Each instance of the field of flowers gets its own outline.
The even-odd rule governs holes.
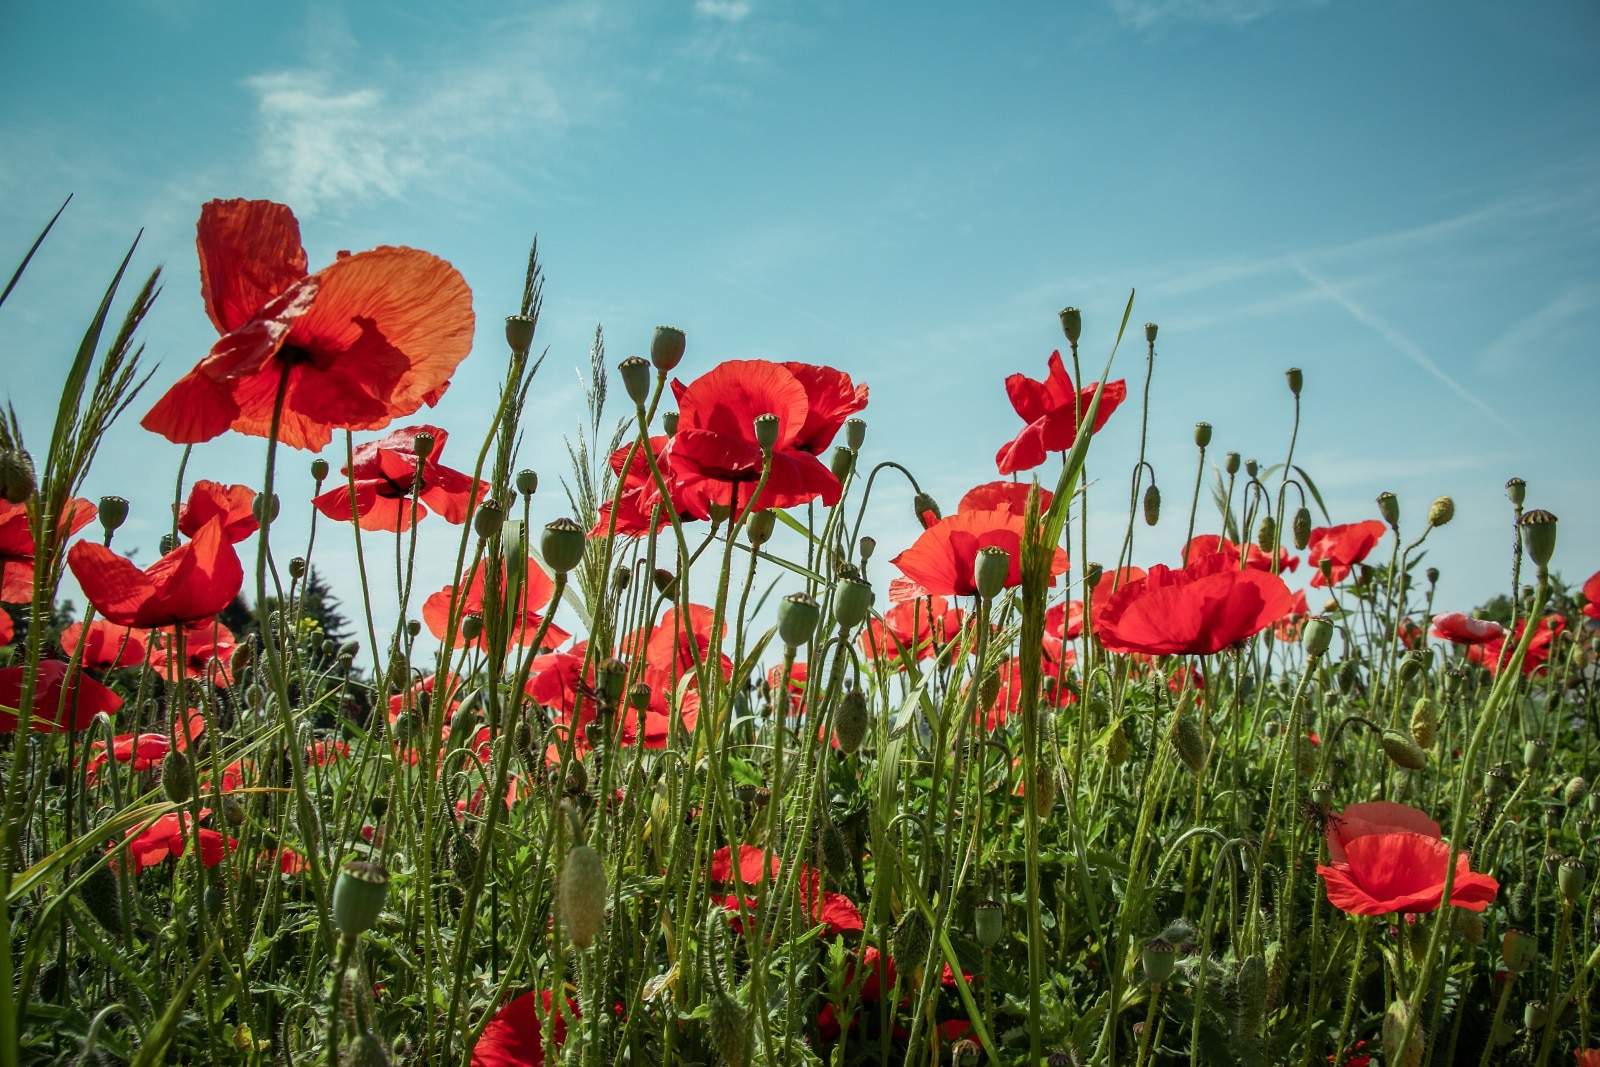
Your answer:
[[[1109,352],[1080,353],[1081,313],[1061,310],[1062,349],[997,383],[1019,418],[1014,439],[971,458],[971,491],[940,502],[918,487],[914,462],[863,462],[868,388],[833,366],[751,359],[699,365],[683,331],[661,326],[642,355],[594,368],[587,435],[569,443],[574,469],[540,477],[517,462],[537,370],[542,268],[530,254],[521,304],[474,358],[505,363],[482,425],[422,423],[474,343],[472,291],[450,263],[417,249],[382,245],[310,271],[295,215],[275,202],[207,202],[197,223],[202,300],[220,339],[160,395],[141,364],[141,322],[160,285],[114,275],[58,383],[5,382],[11,404],[57,410],[49,439],[26,439],[14,410],[0,424],[0,1064],[931,1065],[1600,1064],[1599,791],[1600,573],[1568,588],[1552,570],[1558,521],[1520,478],[1507,482],[1507,543],[1483,546],[1483,567],[1504,574],[1505,595],[1486,606],[1437,603],[1423,545],[1448,533],[1455,505],[1377,498],[1370,514],[1330,515],[1296,452],[1305,376],[1286,371],[1294,433],[1263,463],[1213,448],[1211,426],[1195,424],[1192,490],[1161,496],[1145,457],[1158,327],[1128,333],[1131,295]],[[106,428],[124,416],[185,449],[169,498],[80,497]],[[261,466],[236,485],[184,478],[190,450],[231,432],[261,438]],[[915,493],[916,539],[881,547],[863,523],[873,488],[904,479]],[[449,585],[416,587],[418,523],[459,526]],[[343,615],[316,560],[331,538],[357,553]],[[1185,531],[1182,559],[1144,559],[1135,534],[1162,521]],[[1139,455],[1105,454],[1093,436],[1112,418],[1141,420]],[[132,509],[167,520],[160,548],[116,537]],[[1089,497],[1125,531],[1117,543],[1090,542]],[[312,501],[309,529],[276,522],[282,498]],[[401,606],[392,618],[373,611],[376,587]],[[68,573],[87,604],[68,612]]]

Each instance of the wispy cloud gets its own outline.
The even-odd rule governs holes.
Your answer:
[[[1487,345],[1479,357],[1479,369],[1485,371],[1502,370],[1514,360],[1525,359],[1538,349],[1595,316],[1595,312],[1600,309],[1600,283],[1589,282],[1567,284],[1550,300],[1532,312],[1520,318]]]
[[[1340,287],[1315,272],[1297,257],[1292,256],[1287,259],[1291,267],[1331,302],[1344,309],[1350,316],[1376,333],[1400,353],[1434,377],[1459,397],[1505,428],[1516,433],[1516,428],[1494,408],[1469,390],[1440,366],[1423,347],[1396,327],[1354,300]]]
[[[1112,10],[1124,25],[1141,30],[1166,22],[1200,22],[1239,25],[1250,23],[1284,11],[1323,7],[1331,0],[1111,0]]]
[[[751,4],[746,0],[695,0],[694,11],[697,16],[729,22],[740,22],[751,14]]]

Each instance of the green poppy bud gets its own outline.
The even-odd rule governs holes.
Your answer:
[[[662,568],[658,568],[652,572],[652,583],[657,592],[663,596],[669,597],[674,595],[676,584],[676,576],[669,570]]]
[[[575,947],[585,950],[592,944],[603,922],[605,907],[607,882],[602,860],[594,849],[585,844],[578,844],[569,849],[559,879],[559,912],[569,938]]]
[[[1224,467],[1227,474],[1232,475],[1236,475],[1240,468],[1240,455],[1236,452],[1229,452],[1225,454]]]
[[[1526,487],[1526,481],[1519,477],[1512,477],[1506,482],[1505,486],[1508,498],[1514,507],[1520,508],[1525,501]]]
[[[1507,930],[1502,939],[1501,952],[1502,961],[1507,970],[1514,974],[1522,974],[1532,967],[1538,956],[1538,941],[1531,935],[1521,930],[1513,928]]]
[[[719,988],[711,992],[706,1019],[707,1036],[710,1045],[721,1062],[729,1067],[748,1067],[751,1041],[751,1020],[747,1012],[731,997]]]
[[[1292,520],[1292,531],[1293,541],[1297,550],[1305,550],[1309,542],[1312,525],[1312,517],[1308,508],[1301,506],[1296,511]]]
[[[1313,615],[1307,619],[1302,629],[1301,642],[1308,655],[1315,657],[1320,657],[1326,654],[1334,634],[1334,623],[1324,615]]]
[[[1531,560],[1541,569],[1545,568],[1553,555],[1556,542],[1557,517],[1546,510],[1534,509],[1525,512],[1520,521],[1520,525],[1525,549]]]
[[[1413,680],[1428,664],[1430,658],[1424,649],[1417,649],[1406,652],[1399,661],[1398,668],[1399,679],[1403,684]]]
[[[1432,746],[1438,735],[1438,719],[1436,707],[1427,694],[1419,697],[1414,705],[1410,721],[1410,726],[1413,739],[1420,748],[1426,749]]]
[[[1207,749],[1201,728],[1190,714],[1180,714],[1175,717],[1170,736],[1172,743],[1180,758],[1193,774],[1197,775],[1203,772],[1207,763]]]
[[[1563,791],[1563,801],[1567,807],[1575,807],[1581,802],[1588,791],[1587,781],[1582,776],[1574,776],[1566,784]]]
[[[651,388],[651,367],[649,362],[640,356],[630,356],[619,363],[618,370],[626,392],[635,405],[642,407],[649,399]]]
[[[778,630],[780,639],[786,647],[793,649],[809,644],[813,637],[820,615],[820,610],[816,601],[803,591],[786,596],[780,603],[778,609]]]
[[[98,506],[98,518],[108,537],[124,523],[129,513],[129,503],[124,497],[108,495],[100,498]]]
[[[865,421],[857,416],[847,420],[845,424],[846,438],[846,446],[852,450],[858,452],[864,443],[867,427]]]
[[[986,899],[977,904],[974,911],[974,935],[979,944],[986,949],[992,948],[1001,941],[1004,931],[1004,915],[1002,907],[998,901],[991,899]]]
[[[328,461],[324,458],[318,457],[311,462],[310,469],[315,482],[320,483],[326,479],[329,473],[330,469]]]
[[[1297,367],[1291,367],[1286,372],[1286,376],[1287,382],[1292,394],[1296,397],[1300,396],[1303,386],[1303,373],[1301,369]]]
[[[332,909],[335,926],[347,937],[357,937],[375,924],[384,907],[388,886],[387,871],[381,862],[370,860],[351,860],[344,864],[336,880],[333,894]]]
[[[576,568],[582,560],[587,542],[583,528],[570,518],[558,518],[545,525],[541,540],[541,553],[547,563],[556,574],[564,574]]]
[[[1523,752],[1525,768],[1530,771],[1536,771],[1543,767],[1547,759],[1550,749],[1549,742],[1541,738],[1533,738],[1525,742]]]
[[[1153,482],[1145,491],[1143,499],[1143,515],[1148,526],[1156,526],[1159,521],[1161,505],[1161,496],[1158,488]]]
[[[1265,960],[1261,954],[1252,953],[1241,960],[1235,973],[1235,991],[1238,1010],[1235,1014],[1235,1023],[1242,1038],[1259,1039],[1267,1007],[1269,978]]]
[[[166,796],[175,804],[181,804],[189,800],[194,788],[194,774],[190,763],[185,753],[173,748],[166,755],[162,763],[161,774],[161,785]]]
[[[1426,755],[1411,737],[1396,730],[1385,730],[1381,736],[1380,743],[1385,755],[1396,765],[1402,768],[1415,771],[1424,769],[1426,765]]]
[[[1154,986],[1160,985],[1169,979],[1175,967],[1176,961],[1176,951],[1173,945],[1162,938],[1156,937],[1147,942],[1141,951],[1141,963],[1148,982]]]
[[[522,469],[515,474],[515,488],[525,497],[531,497],[536,491],[538,483],[538,477],[536,472],[530,469]]]
[[[259,524],[266,525],[276,519],[279,513],[279,499],[275,493],[269,498],[263,493],[256,493],[252,505],[252,512]]]
[[[831,455],[830,470],[838,481],[844,482],[854,468],[855,454],[845,447],[836,447]]]
[[[419,460],[426,461],[433,452],[436,444],[434,435],[428,431],[418,431],[413,438],[413,452]]]
[[[599,690],[609,702],[614,704],[621,699],[626,682],[628,667],[626,661],[612,657],[602,662],[598,667],[596,676]]]
[[[1488,799],[1497,799],[1505,795],[1511,787],[1511,775],[1508,769],[1502,765],[1496,765],[1485,772],[1482,784],[1483,792]]]
[[[1398,499],[1394,493],[1386,491],[1379,494],[1376,501],[1381,515],[1385,522],[1392,528],[1397,528],[1399,520],[1399,514]]]
[[[1454,515],[1455,507],[1453,499],[1448,496],[1440,496],[1435,499],[1430,506],[1428,514],[1428,525],[1438,527],[1446,525],[1451,521]]]
[[[665,373],[675,369],[684,356],[686,348],[686,334],[677,327],[663,325],[656,327],[652,339],[650,353],[650,361],[658,371]]]
[[[781,427],[780,421],[776,415],[771,413],[765,413],[756,417],[754,421],[754,435],[757,443],[764,453],[771,451],[776,445]]]
[[[626,590],[631,583],[632,569],[620,563],[614,570],[612,578],[613,589],[619,593]]]
[[[758,547],[764,545],[771,537],[775,529],[776,515],[772,510],[763,509],[753,513],[746,522],[746,533],[751,546]]]
[[[678,412],[669,410],[662,413],[662,419],[663,431],[666,436],[671,437],[675,435],[678,429],[680,416]]]
[[[1064,334],[1071,346],[1076,346],[1081,335],[1082,320],[1080,310],[1074,307],[1066,307],[1059,312],[1059,319]]]
[[[919,523],[925,527],[942,518],[942,513],[934,497],[925,492],[917,492],[913,501],[914,513]]]
[[[1578,857],[1567,857],[1560,865],[1557,872],[1558,886],[1565,902],[1570,905],[1578,903],[1583,893],[1586,883],[1586,869]]]
[[[871,586],[864,581],[856,578],[842,578],[835,584],[833,605],[835,621],[846,631],[853,630],[866,620],[872,606],[873,596]]]
[[[505,337],[510,348],[516,353],[520,354],[528,352],[533,342],[535,330],[535,322],[533,317],[519,314],[506,317],[505,323]]]
[[[33,495],[37,487],[35,468],[31,457],[27,451],[19,448],[0,448],[0,497],[12,504],[23,504]]]
[[[977,588],[978,595],[986,599],[991,599],[1002,591],[1010,572],[1011,560],[1006,550],[998,546],[990,545],[979,550],[975,563],[974,581]]]
[[[870,724],[866,698],[859,689],[851,688],[843,696],[835,714],[834,733],[841,752],[849,756],[858,751],[864,740]]]
[[[1213,439],[1213,427],[1209,422],[1201,421],[1195,424],[1194,431],[1194,442],[1201,449],[1207,448]]]
[[[482,615],[478,613],[468,613],[461,619],[461,632],[464,639],[470,642],[475,641],[482,635],[484,628],[484,620]]]
[[[1257,543],[1262,551],[1270,555],[1275,552],[1277,545],[1277,533],[1276,522],[1272,514],[1263,515],[1258,526]]]

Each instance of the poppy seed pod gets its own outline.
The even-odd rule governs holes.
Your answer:
[[[926,526],[942,518],[942,513],[934,497],[926,492],[919,492],[914,496],[913,505],[914,513],[919,522]]]
[[[1286,372],[1286,379],[1292,394],[1296,397],[1300,396],[1303,386],[1303,373],[1300,367],[1291,367]]]
[[[436,442],[433,433],[426,431],[419,431],[413,437],[413,452],[421,460],[426,460],[434,451]]]
[[[985,599],[991,599],[1002,591],[1010,572],[1011,560],[1006,550],[998,546],[990,545],[983,548],[978,551],[974,569],[974,581],[979,595]]]
[[[297,580],[305,576],[307,565],[305,559],[301,557],[294,557],[289,560],[288,569],[289,573],[292,579]]]
[[[108,536],[119,528],[126,520],[129,510],[129,503],[124,497],[108,495],[100,498],[97,509],[99,521]]]
[[[356,937],[372,927],[381,913],[386,899],[388,884],[387,871],[381,862],[370,860],[353,860],[345,863],[335,882],[332,903],[332,909],[335,926],[347,937]]]
[[[780,639],[786,647],[793,649],[809,644],[813,637],[820,615],[820,610],[816,601],[803,591],[788,595],[780,603],[778,609],[778,630]]]
[[[858,688],[851,688],[845,693],[835,714],[834,731],[841,752],[849,756],[858,751],[865,738],[869,725],[869,713],[865,696]]]
[[[1501,953],[1502,962],[1508,971],[1514,974],[1519,974],[1528,970],[1537,959],[1538,951],[1537,940],[1531,935],[1519,929],[1513,928],[1507,930],[1502,938]]]
[[[664,434],[669,437],[675,436],[679,425],[679,412],[669,410],[662,413],[662,422]]]
[[[776,415],[769,412],[756,416],[753,425],[755,441],[764,453],[772,451],[777,442],[781,427],[780,421]]]
[[[863,535],[858,542],[858,552],[864,566],[871,559],[875,552],[877,540],[869,535]]]
[[[311,462],[310,469],[315,482],[320,483],[326,479],[330,470],[329,462],[325,458],[317,457]]]
[[[537,473],[531,469],[521,469],[515,476],[515,484],[517,491],[525,497],[530,497],[536,492],[538,481]]]
[[[830,471],[839,482],[844,482],[854,468],[855,454],[843,446],[834,448],[830,461]]]
[[[164,793],[174,804],[181,804],[187,801],[193,793],[194,779],[192,767],[186,755],[177,749],[172,749],[166,754],[161,766],[161,782]]]
[[[1305,550],[1309,542],[1312,525],[1312,518],[1309,509],[1302,505],[1294,513],[1291,526],[1293,541],[1297,550]]]
[[[1157,337],[1159,328],[1157,323],[1151,322],[1147,322],[1144,327],[1147,344],[1153,345]]]
[[[625,565],[619,563],[614,570],[612,578],[613,589],[618,592],[626,590],[631,585],[632,570]]]
[[[1333,565],[1331,559],[1324,557],[1318,561],[1318,569],[1325,583],[1331,585],[1332,584]]]
[[[1382,749],[1391,762],[1404,769],[1416,771],[1426,768],[1426,755],[1411,737],[1396,730],[1385,730],[1379,739]]]
[[[1143,515],[1148,526],[1155,526],[1159,523],[1161,504],[1161,496],[1158,488],[1153,482],[1145,491],[1143,499]]]
[[[1550,749],[1549,742],[1541,738],[1533,738],[1525,742],[1523,751],[1524,767],[1530,771],[1536,771],[1542,768],[1546,762]]]
[[[1262,551],[1270,554],[1274,552],[1277,546],[1277,531],[1276,522],[1272,514],[1263,515],[1258,527],[1257,536],[1257,543]]]
[[[1317,782],[1310,787],[1309,794],[1311,802],[1321,810],[1325,812],[1331,809],[1333,798],[1333,786],[1327,782]]]
[[[1241,458],[1238,452],[1229,452],[1225,454],[1224,467],[1226,472],[1230,475],[1236,475],[1240,468]]]
[[[681,361],[686,351],[686,335],[680,328],[663,325],[656,327],[652,339],[650,353],[650,361],[660,372],[671,372]]]
[[[276,519],[279,513],[279,500],[276,494],[272,494],[269,498],[265,493],[257,493],[252,504],[252,512],[259,524],[266,525]]]
[[[1514,506],[1520,508],[1525,501],[1526,487],[1526,481],[1519,477],[1511,477],[1505,484],[1508,499]]]
[[[1529,1000],[1524,1006],[1524,1027],[1530,1031],[1537,1031],[1543,1028],[1548,1020],[1548,1008],[1544,1000]]]
[[[421,625],[420,620],[414,619],[407,620],[406,630],[409,637],[416,638],[420,633]]]
[[[535,320],[530,316],[517,314],[508,316],[505,321],[505,337],[510,348],[516,353],[525,353],[530,349],[533,342],[535,330]]]
[[[864,443],[867,427],[865,421],[858,417],[852,417],[845,422],[846,446],[853,451],[859,451]]]
[[[859,578],[842,578],[835,584],[833,610],[835,620],[844,631],[851,631],[865,621],[871,609],[873,598],[871,586]]]
[[[1503,765],[1496,765],[1485,772],[1482,783],[1483,792],[1489,799],[1496,799],[1502,796],[1510,789],[1511,777],[1509,770]]]
[[[1333,621],[1323,615],[1314,615],[1307,619],[1302,630],[1301,642],[1308,655],[1318,657],[1325,655],[1330,646],[1334,631]]]
[[[1428,567],[1425,572],[1425,576],[1430,585],[1436,585],[1440,575],[1438,568],[1434,567]]]
[[[974,912],[974,935],[979,944],[986,949],[992,948],[999,943],[1004,934],[1003,910],[999,902],[992,899],[986,899],[976,904]]]
[[[651,387],[651,371],[649,362],[642,357],[630,356],[618,363],[618,370],[626,392],[630,399],[638,406],[642,406],[648,401]]]
[[[584,529],[570,518],[562,517],[545,524],[541,539],[541,552],[546,562],[556,574],[564,574],[576,568],[582,560],[587,543]]]
[[[1582,862],[1576,857],[1568,857],[1561,862],[1557,872],[1558,887],[1565,902],[1570,905],[1578,903],[1586,886],[1586,871]]]
[[[765,544],[771,537],[775,529],[776,515],[771,509],[763,509],[752,514],[747,521],[746,526],[747,538],[752,546],[759,547]]]
[[[647,683],[637,682],[630,687],[628,693],[628,704],[635,711],[642,712],[648,709],[652,695],[651,687]]]
[[[1385,490],[1377,496],[1376,500],[1382,519],[1392,528],[1397,528],[1399,520],[1399,511],[1398,500],[1395,494]]]
[[[1428,514],[1428,525],[1437,527],[1446,525],[1453,519],[1455,508],[1453,498],[1447,495],[1442,495],[1434,500],[1430,506]]]
[[[1171,943],[1160,937],[1156,937],[1147,942],[1141,951],[1141,963],[1148,982],[1155,987],[1170,979],[1176,964],[1176,950]]]
[[[1252,458],[1245,461],[1244,467],[1248,478],[1253,479],[1257,478],[1259,471],[1259,465],[1258,461]]]
[[[602,860],[594,849],[585,844],[577,844],[569,850],[561,871],[559,883],[559,911],[571,942],[579,949],[587,949],[593,942],[603,922],[606,896],[606,877]]]
[[[1541,508],[1525,512],[1520,521],[1525,550],[1536,566],[1542,569],[1546,567],[1553,555],[1556,542],[1557,516]]]
[[[1059,320],[1065,336],[1071,345],[1076,346],[1081,335],[1082,321],[1079,309],[1072,307],[1066,307],[1059,312]]]
[[[484,628],[484,620],[482,615],[477,613],[468,613],[461,619],[461,632],[464,639],[470,642],[475,641],[482,635]]]
[[[489,540],[500,532],[505,518],[505,511],[495,500],[485,500],[479,505],[474,514],[473,523],[474,530],[480,539]]]
[[[614,704],[621,699],[628,674],[628,664],[619,658],[611,657],[602,662],[597,669],[597,677],[598,689],[608,702]]]

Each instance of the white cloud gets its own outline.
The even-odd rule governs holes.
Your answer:
[[[1516,321],[1486,346],[1479,359],[1479,370],[1489,372],[1506,368],[1516,362],[1525,361],[1542,347],[1588,321],[1592,323],[1595,311],[1600,308],[1600,283],[1569,283],[1542,306]]]
[[[697,16],[725,21],[729,23],[742,21],[751,14],[751,4],[746,0],[695,0],[694,11]]]
[[[1243,25],[1283,11],[1307,9],[1323,6],[1330,0],[1111,0],[1112,9],[1122,23],[1135,29],[1142,30],[1163,22],[1201,22]]]

